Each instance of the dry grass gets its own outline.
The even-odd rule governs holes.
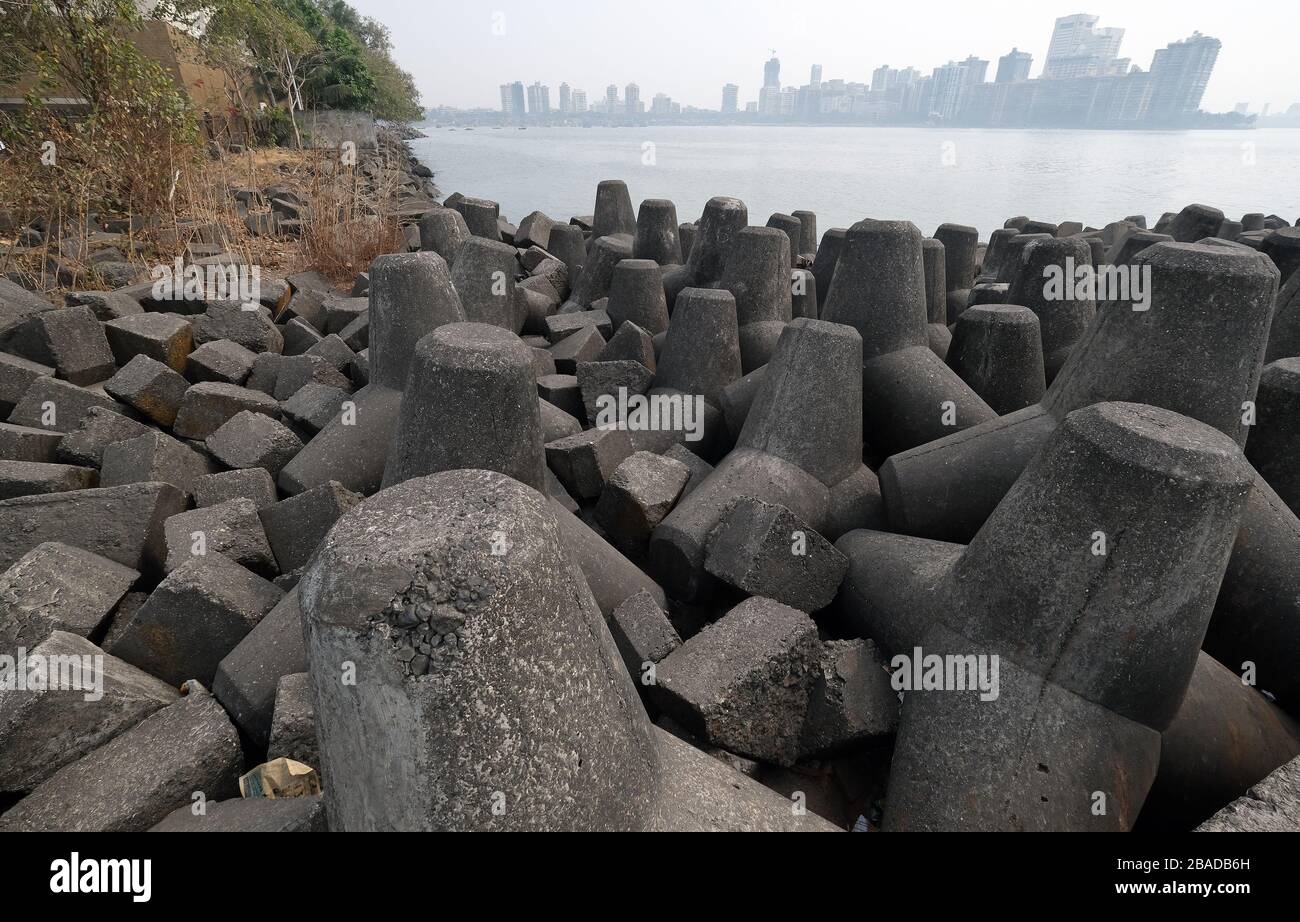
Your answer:
[[[168,264],[185,255],[187,246],[216,234],[236,262],[259,267],[264,275],[285,275],[312,267],[339,284],[347,284],[377,256],[400,249],[404,239],[388,207],[398,182],[397,171],[382,169],[367,177],[358,168],[339,165],[337,152],[262,148],[190,161],[176,171],[174,187],[165,206],[142,228],[118,235],[87,234],[84,208],[79,215],[59,212],[49,226],[66,229],[34,249],[0,251],[0,277],[14,271],[36,281],[38,287],[56,297],[69,290],[110,288],[87,258],[92,250],[115,246],[145,275],[155,265]],[[289,188],[308,204],[301,238],[251,235],[230,191],[239,188],[263,189],[273,185]],[[29,200],[14,208],[0,186],[0,210],[11,209],[25,221],[41,213]],[[39,184],[41,173],[34,172],[22,181]],[[0,238],[0,244],[12,245],[15,240]]]

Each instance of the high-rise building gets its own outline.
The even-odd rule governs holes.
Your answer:
[[[892,87],[896,78],[898,71],[887,65],[883,65],[873,70],[872,77],[871,88],[873,92],[881,92],[886,91]]]
[[[588,102],[586,90],[576,89],[572,92],[573,113],[586,113],[588,110]]]
[[[739,105],[738,100],[739,89],[738,85],[732,84],[726,84],[723,88],[722,103],[720,111],[724,114],[734,114],[738,112]]]
[[[634,83],[629,83],[625,89],[625,101],[626,111],[628,115],[635,115],[639,113],[641,107],[639,86]]]
[[[543,115],[548,114],[550,110],[549,87],[536,82],[528,88],[528,113],[536,115]]]
[[[1099,17],[1086,14],[1078,14],[1056,19],[1043,74],[1043,78],[1066,78],[1118,74],[1128,71],[1128,60],[1117,58],[1124,34],[1124,29],[1110,28],[1100,29],[1096,28]]]
[[[932,74],[932,98],[930,104],[929,115],[946,120],[954,118],[958,112],[963,96],[963,91],[967,83],[968,73],[964,63],[951,62],[935,69]]]
[[[525,88],[521,81],[508,84],[504,84],[500,86],[502,112],[509,115],[524,116],[527,112],[525,100]]]
[[[565,82],[560,85],[559,90],[559,109],[561,113],[567,114],[573,112],[572,103],[572,94],[571,87]]]
[[[764,70],[764,87],[780,87],[780,60],[774,56],[765,63]]]
[[[995,80],[996,83],[1014,83],[1029,79],[1033,59],[1030,53],[1021,51],[1013,47],[1012,51],[1000,58]]]
[[[960,64],[966,69],[966,82],[967,86],[981,84],[987,81],[987,75],[990,62],[971,55]]]
[[[821,87],[823,70],[822,65],[812,65],[809,86],[815,89]]]
[[[759,114],[766,116],[779,116],[781,103],[781,91],[779,86],[764,86],[760,91],[757,107]]]
[[[1157,123],[1171,122],[1198,111],[1222,45],[1219,40],[1196,32],[1189,38],[1175,42],[1155,52],[1150,72],[1152,91],[1149,112],[1151,120]]]
[[[617,112],[620,106],[618,86],[611,84],[607,86],[605,103],[606,107],[605,111],[610,114]]]
[[[650,112],[655,115],[668,115],[672,114],[673,103],[670,97],[662,93],[658,93],[653,97]]]

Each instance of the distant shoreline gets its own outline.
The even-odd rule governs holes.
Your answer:
[[[548,128],[621,129],[637,129],[675,127],[692,128],[826,128],[923,129],[948,132],[977,130],[986,131],[1083,131],[1100,133],[1113,132],[1148,132],[1169,133],[1274,130],[1300,130],[1300,123],[1287,125],[1169,126],[1096,127],[1065,125],[1004,126],[909,123],[832,122],[822,121],[735,121],[721,122],[697,121],[595,122],[576,123],[569,121],[520,124],[483,121],[426,120],[415,125],[422,129],[492,130],[523,130]]]

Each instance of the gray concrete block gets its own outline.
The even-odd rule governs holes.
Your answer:
[[[136,355],[144,355],[163,363],[178,373],[185,371],[187,358],[194,348],[194,332],[189,321],[173,314],[155,313],[144,313],[124,317],[104,323],[103,327],[117,365],[125,367]]]
[[[114,657],[80,636],[56,630],[26,651],[29,664],[37,657],[65,664],[60,674],[78,687],[0,688],[0,793],[32,791],[60,769],[105,744],[178,698],[177,691],[163,682]]]
[[[211,474],[198,478],[194,483],[194,495],[195,505],[200,508],[213,506],[232,499],[245,498],[251,500],[259,511],[277,502],[277,492],[274,480],[264,468],[250,468]]]
[[[806,614],[768,599],[752,598],[733,609],[719,621],[701,631],[659,663],[651,695],[659,706],[693,733],[729,751],[781,765],[793,765],[801,754],[801,735],[820,656],[816,626]]]
[[[257,573],[270,577],[277,575],[278,570],[255,505],[251,499],[240,498],[171,516],[165,524],[166,552],[165,570],[170,573],[197,558],[202,559],[219,554]]]
[[[105,391],[115,399],[129,406],[158,425],[172,427],[190,384],[186,379],[162,363],[143,355],[137,355],[104,384]]]
[[[256,412],[244,411],[235,415],[207,437],[207,446],[213,457],[228,467],[235,469],[265,468],[274,478],[303,447],[303,442],[288,427],[267,415]]]
[[[143,573],[155,574],[161,571],[166,553],[164,522],[184,509],[186,496],[173,486],[163,483],[148,483],[79,491],[72,493],[22,497],[0,502],[0,565],[7,569],[28,552],[46,542],[59,542],[87,550]]]
[[[848,569],[848,560],[834,545],[785,507],[742,495],[731,503],[708,538],[705,567],[712,575],[750,595],[770,598],[809,613],[819,611],[831,603]]]
[[[288,573],[305,566],[329,530],[340,517],[360,502],[362,497],[347,490],[334,481],[279,502],[259,512],[269,542],[273,550],[281,572]]]
[[[33,648],[55,630],[87,638],[96,635],[139,576],[137,571],[82,549],[50,541],[31,550],[0,576],[0,652],[12,654],[18,647]]]
[[[259,391],[217,382],[205,382],[191,387],[186,393],[172,430],[179,437],[204,441],[235,416],[246,411],[263,414],[274,420],[280,417],[279,404],[274,399]]]
[[[243,762],[237,733],[218,703],[197,683],[190,683],[188,694],[82,758],[59,770],[0,818],[0,831],[134,832],[149,829],[178,807],[191,805],[193,792],[200,792],[213,801],[235,794]]]
[[[131,483],[159,482],[171,484],[185,494],[193,494],[197,480],[214,472],[214,462],[179,441],[159,432],[150,432],[137,438],[114,442],[105,448],[102,462],[100,485],[106,487],[118,486]]]
[[[275,606],[220,662],[213,683],[213,692],[236,724],[259,747],[268,745],[278,683],[283,676],[305,671],[308,667],[301,612],[296,588],[286,593]],[[307,763],[319,768],[318,763]]]
[[[204,558],[191,560],[168,575],[123,629],[108,652],[177,687],[189,677],[211,684],[220,663],[283,597],[279,589],[215,552]]]
[[[98,487],[99,474],[92,468],[56,464],[16,461],[0,461],[0,501],[17,497],[61,493]]]

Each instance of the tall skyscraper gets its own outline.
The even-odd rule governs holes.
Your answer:
[[[1083,13],[1056,19],[1043,74],[1044,78],[1064,78],[1118,74],[1127,71],[1129,61],[1117,58],[1125,30],[1116,28],[1096,29],[1099,17]]]
[[[620,106],[618,86],[611,84],[607,86],[606,95],[606,112],[611,115],[617,112]]]
[[[1000,58],[995,80],[999,84],[1020,82],[1029,79],[1033,59],[1030,53],[1021,51],[1013,47],[1012,51]]]
[[[530,114],[539,115],[548,114],[550,110],[549,87],[536,82],[528,88],[528,110]]]
[[[509,115],[524,116],[527,112],[525,100],[525,89],[522,82],[517,81],[511,84],[504,84],[500,86],[502,112]]]
[[[559,111],[566,114],[572,112],[572,94],[571,87],[565,82],[560,85],[559,90]]]
[[[626,114],[636,116],[640,110],[640,93],[639,86],[634,83],[629,83],[625,89],[625,98]]]
[[[935,69],[932,74],[930,110],[929,114],[944,120],[953,119],[959,110],[968,78],[968,71],[963,63],[951,62]]]
[[[1155,52],[1150,72],[1152,92],[1149,110],[1150,118],[1156,122],[1169,122],[1198,111],[1221,48],[1220,40],[1196,32],[1189,38],[1175,42]]]
[[[874,70],[872,74],[871,89],[874,92],[882,92],[890,89],[898,72],[888,65],[882,65]]]
[[[815,89],[820,87],[822,80],[823,67],[819,64],[811,66],[810,87]]]
[[[573,113],[586,113],[588,110],[588,102],[586,90],[576,89],[572,92]]]
[[[976,57],[972,55],[960,64],[966,69],[966,82],[968,86],[981,84],[987,81],[987,75],[990,62]]]
[[[774,56],[765,63],[764,70],[764,87],[774,87],[779,88],[780,84],[780,60]]]
[[[732,84],[726,84],[723,89],[721,112],[724,114],[734,114],[738,112],[739,106],[738,99],[739,89],[738,85]]]

